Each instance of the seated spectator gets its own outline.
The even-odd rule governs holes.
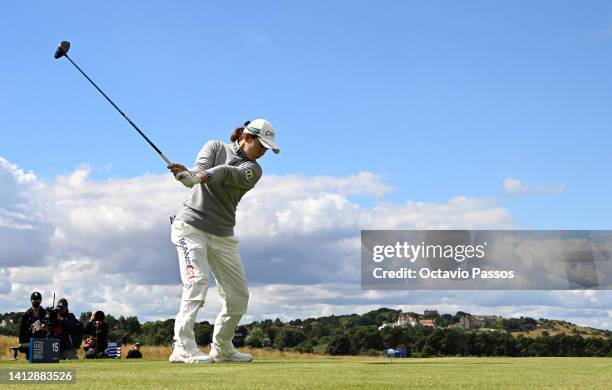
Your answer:
[[[105,321],[105,315],[103,311],[97,311],[92,314],[90,321],[85,325],[85,334],[93,336],[94,340],[92,344],[91,341],[86,342],[86,359],[95,358],[101,358],[105,357],[105,351],[108,346],[108,339],[109,325]]]
[[[19,341],[20,345],[10,348],[13,350],[15,359],[17,356],[17,351],[21,352],[27,355],[29,354],[29,346],[30,338],[45,338],[47,333],[44,326],[44,322],[46,314],[45,308],[41,307],[42,297],[40,292],[35,291],[31,295],[31,307],[23,315],[21,319],[19,334]]]
[[[134,344],[134,348],[128,351],[127,356],[128,360],[130,358],[142,358],[142,354],[140,351],[141,343],[138,342]]]

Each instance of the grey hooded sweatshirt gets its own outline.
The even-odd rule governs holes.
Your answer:
[[[205,232],[220,236],[233,236],[234,232],[236,209],[239,202],[246,192],[253,188],[262,175],[262,169],[256,161],[248,160],[240,148],[238,142],[231,144],[225,144],[220,141],[208,141],[198,155],[194,167],[189,170],[195,174],[204,171],[206,175],[206,183],[194,186],[188,199],[183,203],[184,207],[175,218],[185,222]]]

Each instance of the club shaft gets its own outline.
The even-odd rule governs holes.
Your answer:
[[[99,88],[92,79],[90,79],[84,71],[66,54],[64,55],[75,67],[104,97],[129,123],[147,142],[160,156],[168,165],[172,164],[168,157],[164,155],[162,151],[154,144],[120,108]]]

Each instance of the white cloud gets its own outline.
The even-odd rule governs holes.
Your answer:
[[[49,240],[52,233],[52,224],[42,216],[38,207],[34,203],[30,195],[44,190],[44,186],[32,172],[26,172],[0,156],[0,266],[42,264],[45,255],[49,249]]]
[[[534,193],[561,193],[565,190],[563,186],[537,186],[529,185],[517,179],[511,178],[505,178],[502,184],[504,191],[507,193],[515,195],[521,194]]]
[[[528,192],[529,188],[528,186],[524,184],[519,180],[511,178],[506,178],[503,182],[503,186],[505,191],[509,193],[515,194]]]
[[[433,308],[445,313],[454,313],[462,311],[478,314],[501,315],[508,317],[528,316],[536,318],[564,319],[581,325],[612,329],[612,316],[609,309],[609,303],[612,298],[612,291],[488,291],[484,293],[480,291],[363,291],[353,284],[338,283],[305,286],[277,285],[270,287],[263,286],[253,289],[249,310],[250,319],[271,318],[278,317],[282,319],[304,318],[335,314],[362,313],[382,307],[420,312]],[[207,318],[216,311],[211,310],[203,314]],[[294,315],[288,317],[287,313]]]
[[[100,308],[117,315],[137,315],[142,319],[171,318],[177,310],[180,292],[176,252],[169,239],[169,215],[178,209],[188,193],[168,175],[148,175],[127,179],[92,180],[86,165],[69,174],[44,181],[0,158],[0,221],[0,311],[20,310],[27,306],[30,292],[38,288],[44,295],[46,304],[50,303],[52,293],[67,297],[73,310],[77,312]],[[379,176],[370,172],[361,172],[349,177],[265,176],[255,189],[247,194],[239,206],[237,234],[241,241],[240,247],[252,294],[249,313],[245,320],[279,317],[284,319],[363,311],[382,306],[396,307],[413,303],[457,310],[467,307],[494,312],[503,306],[516,310],[525,305],[515,298],[517,292],[496,294],[437,292],[379,292],[361,291],[359,281],[360,229],[461,229],[512,228],[513,217],[493,199],[458,197],[443,203],[410,202],[398,203],[381,202],[380,198],[392,190]],[[598,313],[600,303],[581,297],[570,304],[557,300],[549,305],[552,314],[555,307],[573,308],[583,305],[594,307]],[[202,318],[212,320],[220,307],[219,299],[211,289]],[[376,201],[373,207],[364,207],[351,199],[355,196],[366,196]],[[588,321],[607,323],[599,316]],[[501,297],[488,305],[491,296]]]
[[[0,293],[4,295],[6,294],[10,294],[12,285],[10,279],[10,273],[5,269],[0,269]]]

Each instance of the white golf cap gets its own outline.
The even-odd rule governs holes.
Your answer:
[[[275,139],[275,130],[270,122],[264,119],[256,119],[248,123],[245,127],[245,131],[249,133],[258,137],[262,145],[268,149],[270,149],[276,154],[280,153],[280,149],[276,146]]]

